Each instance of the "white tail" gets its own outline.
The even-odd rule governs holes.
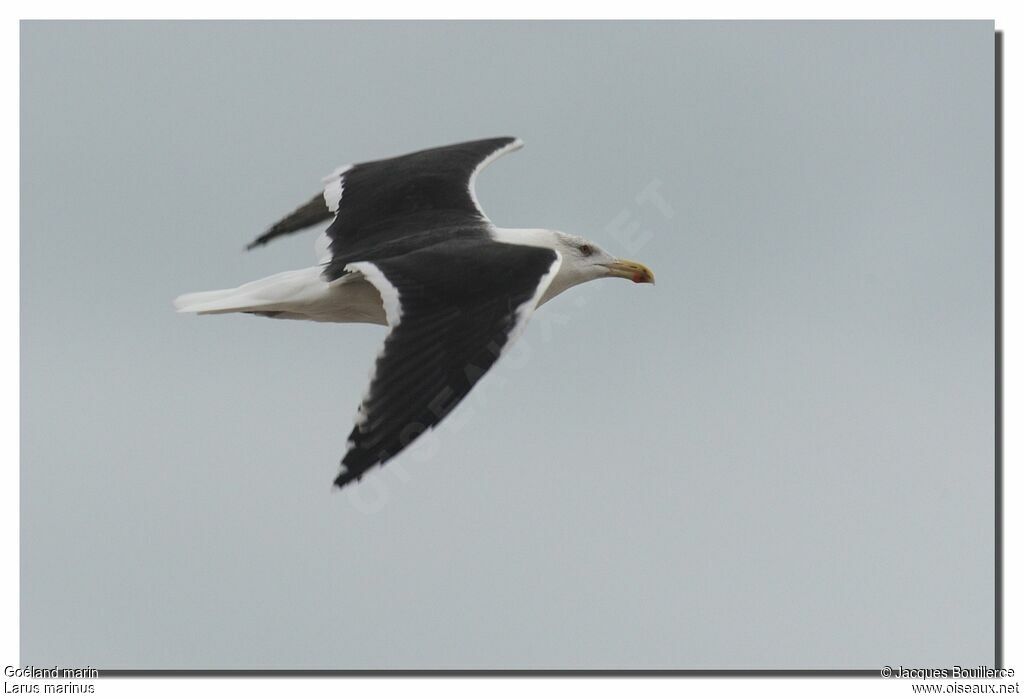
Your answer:
[[[174,300],[175,309],[180,313],[196,313],[200,314],[238,312],[250,309],[250,304],[244,300],[238,289],[225,289],[212,291],[183,294]]]
[[[174,299],[174,307],[181,313],[213,314],[228,313],[257,313],[284,319],[301,319],[328,322],[349,322],[387,324],[381,298],[376,288],[357,271],[331,282],[323,281],[320,266],[306,269],[286,272],[245,284],[236,288],[185,294]]]
[[[206,314],[237,312],[286,311],[298,306],[303,306],[323,295],[328,285],[320,279],[317,267],[303,270],[289,271],[245,284],[236,288],[184,294],[173,300],[177,312]]]

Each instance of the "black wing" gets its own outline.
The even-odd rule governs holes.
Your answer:
[[[298,231],[336,216],[326,232],[331,239],[331,251],[335,256],[367,248],[404,229],[401,219],[421,217],[425,214],[442,214],[428,218],[446,224],[486,220],[472,190],[475,174],[500,155],[521,148],[522,142],[514,137],[500,137],[439,147],[387,159],[344,166],[324,180],[324,192],[278,222],[249,245],[250,249],[282,235]]]
[[[317,194],[309,201],[273,225],[257,238],[247,245],[246,249],[249,250],[267,243],[271,240],[282,235],[300,231],[327,220],[333,215],[327,207],[323,194]]]
[[[458,404],[496,360],[508,342],[521,329],[558,268],[561,258],[554,250],[458,238],[395,258],[349,264],[349,270],[362,272],[381,292],[391,327],[375,366],[374,375],[360,409],[336,485],[341,486],[360,478],[366,470],[393,457],[424,432],[437,424]]]

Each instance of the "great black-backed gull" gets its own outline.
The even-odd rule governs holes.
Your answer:
[[[251,248],[333,218],[317,242],[318,266],[286,272],[230,289],[186,294],[174,300],[178,312],[205,314],[240,312],[270,317],[331,322],[385,324],[390,328],[356,417],[336,486],[360,479],[367,470],[394,457],[421,434],[439,423],[465,396],[521,331],[534,309],[574,285],[603,277],[622,277],[637,283],[653,283],[654,275],[645,265],[611,256],[598,245],[576,235],[545,229],[502,229],[492,224],[477,202],[473,183],[480,170],[500,156],[522,147],[520,139],[505,137],[454,144],[387,159],[343,166],[324,179],[324,191],[277,223],[252,243]]]

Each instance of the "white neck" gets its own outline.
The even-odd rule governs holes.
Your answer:
[[[491,236],[495,241],[510,244],[525,245],[558,250],[558,240],[555,232],[547,229],[525,229],[492,227]]]
[[[576,255],[565,249],[556,231],[545,229],[518,229],[493,227],[491,232],[492,238],[497,242],[553,249],[561,255],[561,263],[557,273],[538,302],[538,306],[542,305],[567,289],[596,277],[581,266]]]

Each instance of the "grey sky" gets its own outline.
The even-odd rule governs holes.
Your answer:
[[[993,657],[993,23],[25,23],[22,24],[22,663],[134,668],[857,668],[991,664]],[[176,317],[169,302],[179,293],[228,286],[313,263],[312,233],[243,255],[241,247],[277,217],[308,198],[334,166],[467,139],[505,134],[523,137],[527,148],[492,165],[478,181],[479,199],[500,226],[547,226],[585,235],[656,270],[656,288],[602,280],[569,292],[538,311],[520,343],[437,432],[346,494],[329,488],[384,329],[230,317]]]

